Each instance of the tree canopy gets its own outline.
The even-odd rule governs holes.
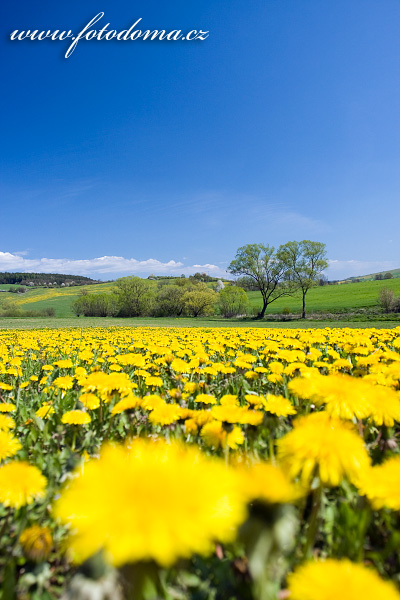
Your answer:
[[[323,270],[328,267],[328,263],[326,259],[326,246],[324,243],[304,240],[300,242],[294,241],[288,242],[279,248],[278,255],[281,261],[287,265],[287,274],[292,281],[302,292],[302,318],[306,317],[306,306],[305,301],[308,290],[318,284]]]
[[[263,306],[259,314],[259,318],[263,318],[266,310],[269,304],[281,297],[293,293],[293,284],[288,275],[289,267],[274,247],[267,245],[254,243],[243,246],[238,249],[235,258],[229,265],[227,270],[234,275],[240,275],[248,277],[252,279],[261,293],[263,300]]]

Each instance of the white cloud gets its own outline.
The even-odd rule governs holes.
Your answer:
[[[354,277],[400,268],[400,260],[396,263],[393,261],[371,261],[349,260],[328,260],[329,266],[326,272],[328,278],[333,279],[345,278],[354,276]]]
[[[4,271],[52,273],[73,274],[91,276],[108,274],[113,275],[123,274],[146,275],[152,273],[156,275],[177,275],[184,274],[188,275],[200,271],[220,276],[226,272],[215,265],[210,264],[185,266],[182,262],[171,260],[165,263],[155,259],[140,260],[115,256],[107,256],[91,259],[70,259],[62,258],[58,259],[44,258],[36,259],[26,258],[19,253],[0,252],[0,271]]]

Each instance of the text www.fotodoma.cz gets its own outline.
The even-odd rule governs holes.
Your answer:
[[[179,29],[172,30],[168,32],[165,30],[145,30],[135,29],[143,18],[140,18],[127,29],[119,31],[112,29],[108,29],[111,23],[108,23],[98,30],[91,28],[103,18],[105,12],[100,12],[75,36],[71,30],[40,31],[39,29],[22,31],[14,30],[9,37],[13,41],[21,41],[25,40],[36,41],[41,41],[48,38],[52,41],[61,41],[69,39],[71,43],[66,52],[65,59],[71,56],[80,40],[93,41],[111,40],[124,41],[147,40],[153,41],[156,40],[161,41],[165,40],[170,41],[191,41],[198,40],[203,41],[209,37],[209,31],[197,30],[192,30],[186,33]]]

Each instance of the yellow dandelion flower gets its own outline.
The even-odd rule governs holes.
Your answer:
[[[351,563],[348,559],[340,560],[329,559],[324,561],[315,561],[306,563],[298,568],[295,572],[288,577],[288,584],[291,600],[331,600],[339,598],[343,600],[375,600],[379,599],[392,600],[400,600],[400,595],[393,583],[384,580],[374,571],[358,563]]]
[[[203,426],[201,432],[201,436],[207,446],[213,447],[215,449],[228,447],[232,449],[237,449],[238,446],[244,444],[244,436],[239,426],[234,427],[229,432],[225,430],[221,422],[217,421],[211,421]]]
[[[13,418],[8,416],[4,414],[0,414],[0,430],[4,431],[8,431],[16,426],[15,422]]]
[[[300,397],[309,399],[320,405],[325,405],[326,411],[341,418],[352,420],[354,417],[360,419],[367,418],[371,413],[370,400],[373,391],[373,386],[361,379],[356,379],[349,375],[314,375],[302,380],[295,380],[289,383],[288,387],[291,392]]]
[[[85,408],[92,410],[97,409],[100,405],[100,400],[95,394],[91,393],[84,393],[79,397],[79,401],[82,403]]]
[[[131,395],[129,395],[116,403],[111,412],[112,415],[120,414],[125,411],[135,409],[141,405],[141,398]]]
[[[149,422],[155,425],[168,425],[173,423],[182,418],[182,410],[180,406],[175,404],[171,404],[163,403],[156,407],[151,413],[149,417]]]
[[[72,389],[73,385],[73,377],[67,375],[67,376],[58,377],[53,381],[53,385],[58,388],[64,390]]]
[[[238,368],[243,368],[247,369],[250,367],[251,363],[253,363],[257,362],[257,357],[251,354],[245,354],[247,355],[242,355],[240,356],[234,361],[234,365],[240,367]]]
[[[0,389],[4,390],[5,391],[9,391],[13,390],[13,386],[9,385],[11,384],[5,384],[7,383],[0,382]]]
[[[109,366],[109,370],[111,371],[118,372],[122,371],[122,367],[120,365],[116,364],[112,364]]]
[[[163,381],[161,377],[153,376],[149,376],[145,379],[145,383],[147,387],[162,387],[163,385]]]
[[[71,359],[62,359],[52,363],[56,366],[60,368],[71,368],[73,365],[73,363]]]
[[[239,467],[242,473],[244,480],[243,490],[249,501],[256,500],[270,504],[285,503],[290,503],[300,498],[304,492],[292,482],[287,473],[280,467],[267,462],[262,462],[253,464],[249,467]]]
[[[147,395],[142,398],[141,402],[140,402],[142,407],[146,410],[153,410],[164,403],[164,401],[160,396],[153,394],[151,395]]]
[[[21,534],[19,538],[20,543],[23,549],[24,554],[28,559],[36,562],[40,562],[47,558],[50,552],[53,542],[51,533],[49,528],[35,525],[24,530]]]
[[[318,475],[322,483],[329,486],[339,485],[342,479],[346,477],[353,481],[357,479],[362,471],[368,468],[370,460],[362,440],[356,432],[351,424],[331,416],[325,412],[320,412],[297,418],[294,422],[294,428],[278,441],[278,450],[280,459],[293,478],[300,476],[303,484],[311,483],[313,476]]]
[[[75,375],[77,378],[81,378],[87,375],[87,372],[85,368],[80,366],[79,366],[75,368]]]
[[[282,363],[277,361],[273,361],[268,364],[268,368],[271,373],[278,374],[282,374],[284,370],[284,367]]]
[[[171,365],[171,369],[176,372],[179,373],[190,373],[191,369],[190,365],[183,360],[179,358],[176,358],[172,360]]]
[[[0,431],[0,461],[13,456],[22,448],[22,446],[18,439],[14,437],[7,431]]]
[[[276,395],[268,394],[265,399],[263,403],[263,407],[265,411],[275,415],[279,417],[285,417],[291,415],[296,414],[296,410],[289,400],[285,397]]]
[[[220,404],[223,405],[238,405],[238,399],[237,395],[228,394],[224,394],[220,399]]]
[[[234,426],[232,430],[232,431],[227,432],[226,441],[226,445],[230,448],[234,450],[238,448],[238,446],[243,445],[245,438],[243,433],[240,427],[236,426]]]
[[[83,388],[83,392],[98,392],[101,397],[104,401],[109,401],[113,394],[117,392],[120,394],[129,394],[132,390],[134,386],[126,373],[111,373],[109,374],[97,371],[95,371],[86,377]]]
[[[37,417],[44,419],[48,419],[51,415],[55,413],[55,412],[54,408],[50,405],[46,403],[44,403],[35,413]]]
[[[184,388],[183,388],[185,392],[191,393],[195,392],[198,388],[198,384],[195,382],[187,382],[184,384]]]
[[[253,408],[258,409],[263,408],[263,406],[264,398],[258,395],[254,394],[245,394],[245,399]]]
[[[12,412],[16,411],[16,405],[12,403],[0,403],[0,413],[5,413]]]
[[[195,420],[192,418],[190,418],[185,420],[185,429],[186,433],[194,435],[197,434],[199,427]]]
[[[213,421],[214,419],[210,411],[208,410],[200,410],[196,411],[194,411],[193,410],[192,417],[195,421],[200,427],[204,425],[209,422]]]
[[[211,412],[214,418],[221,421],[229,423],[246,424],[254,425],[255,426],[260,424],[263,419],[263,413],[260,411],[248,410],[247,408],[233,405],[226,405],[224,406],[220,406],[212,407]]]
[[[367,496],[375,508],[379,509],[385,507],[398,511],[400,510],[400,456],[394,456],[381,464],[370,468],[363,473],[357,485],[361,493]]]
[[[39,376],[32,375],[30,378],[31,381],[36,382],[37,382],[39,378],[37,377]]]
[[[272,373],[267,376],[268,381],[275,384],[277,383],[281,383],[283,382],[283,378],[281,374]]]
[[[389,427],[393,427],[395,422],[400,422],[400,394],[392,389],[385,386],[377,385],[373,385],[371,390],[370,399],[369,397],[371,419],[377,426],[385,425]]]
[[[116,358],[118,362],[122,365],[138,367],[142,367],[144,366],[146,361],[144,356],[140,354],[128,353],[130,354],[118,355]]]
[[[208,394],[199,394],[195,397],[195,401],[199,403],[206,404],[216,404],[217,402],[215,396]]]
[[[65,424],[80,425],[85,425],[91,422],[91,416],[86,412],[79,410],[70,410],[63,414],[61,422]]]
[[[258,378],[259,376],[259,374],[257,372],[249,370],[244,373],[244,377],[249,380],[254,380]]]
[[[137,438],[127,447],[106,445],[102,450],[100,459],[88,461],[82,475],[79,470],[54,506],[55,514],[63,523],[71,523],[70,547],[75,561],[79,563],[103,548],[110,563],[118,566],[131,562],[153,559],[162,565],[171,565],[180,557],[189,557],[194,553],[207,554],[213,547],[212,541],[219,540],[223,542],[233,540],[238,526],[246,517],[237,474],[220,460],[208,458],[197,449],[177,443],[154,442]]]
[[[17,508],[31,503],[35,500],[43,497],[47,483],[47,481],[38,468],[26,462],[20,462],[14,461],[0,467],[0,502],[6,506]]]

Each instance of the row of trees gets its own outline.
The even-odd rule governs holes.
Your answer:
[[[110,316],[133,317],[151,316],[170,317],[191,316],[195,317],[214,314],[216,309],[224,316],[229,317],[246,313],[248,309],[248,298],[246,293],[243,289],[233,286],[227,286],[218,293],[209,287],[203,282],[196,280],[178,279],[172,284],[158,284],[154,281],[145,280],[138,277],[131,276],[122,278],[117,280],[115,293],[107,294],[83,294],[73,303],[74,314],[86,316]]]
[[[134,317],[147,316],[191,316],[195,317],[212,314],[216,311],[227,317],[248,313],[249,301],[246,293],[242,287],[235,285],[224,286],[220,281],[216,292],[207,285],[201,277],[177,278],[172,284],[132,276],[117,279],[115,294],[84,294],[74,302],[73,309],[77,315]],[[277,250],[272,246],[261,244],[249,244],[238,249],[235,259],[229,264],[228,271],[234,275],[242,276],[241,282],[247,286],[260,291],[264,303],[258,317],[263,318],[269,305],[282,296],[291,295],[300,290],[302,295],[302,318],[306,313],[306,295],[310,288],[320,283],[322,272],[327,266],[325,244],[304,240],[300,242],[293,241],[280,246]]]
[[[69,275],[54,273],[18,273],[0,272],[0,284],[14,284],[30,286],[44,286],[46,287],[66,285],[70,286],[87,285],[96,283],[96,281],[87,277],[79,275]]]
[[[238,249],[235,259],[229,264],[228,271],[234,275],[240,275],[253,284],[254,288],[260,291],[263,301],[263,305],[258,317],[263,318],[267,308],[274,301],[283,296],[292,295],[300,289],[302,296],[302,318],[306,317],[306,297],[308,290],[318,284],[323,270],[327,268],[328,264],[326,258],[326,247],[324,243],[304,240],[300,242],[294,241],[281,245],[277,250],[272,246],[261,244],[249,244]]]

